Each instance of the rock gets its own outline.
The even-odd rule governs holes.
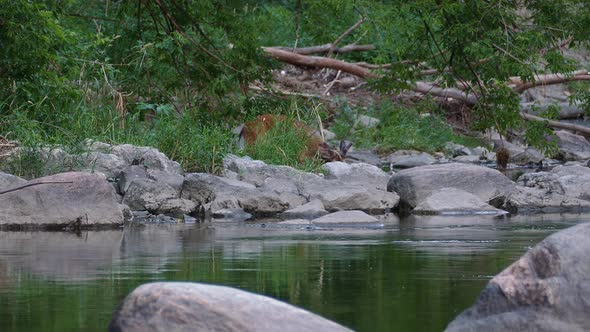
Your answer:
[[[551,213],[574,212],[579,212],[590,211],[590,201],[583,200],[542,189],[526,187],[517,187],[515,191],[511,192],[507,197],[501,197],[493,201],[492,205],[512,213]]]
[[[482,201],[487,202],[497,197],[505,197],[515,190],[515,183],[511,181],[498,171],[484,167],[475,165],[455,163],[416,167],[402,171],[393,175],[388,184],[388,191],[398,193],[402,202],[413,208],[421,201],[425,199],[440,188],[456,188],[475,195],[479,197]]]
[[[412,211],[413,214],[430,214],[453,215],[490,214],[506,214],[507,212],[503,210],[497,209],[483,201],[479,197],[465,191],[454,188],[442,188],[434,192],[423,200],[418,203],[416,207]]]
[[[402,169],[415,167],[427,165],[430,165],[436,162],[436,159],[429,154],[423,152],[418,155],[411,156],[399,159],[395,162],[391,164],[391,168],[397,168]]]
[[[61,229],[68,227],[73,229],[99,227],[118,227],[125,221],[123,205],[118,204],[114,188],[108,183],[104,177],[97,174],[82,172],[68,172],[32,180],[27,183],[54,182],[65,182],[52,184],[41,184],[0,195],[0,228],[9,229],[35,228],[44,229]]]
[[[535,188],[543,190],[549,193],[565,194],[565,191],[560,182],[557,174],[546,172],[537,172],[533,173],[526,173],[520,176],[517,180],[517,184],[524,187]]]
[[[169,282],[161,282],[141,285],[125,298],[121,306],[113,316],[109,326],[109,331],[141,332],[150,331],[229,331],[251,332],[280,331],[284,332],[327,331],[351,331],[344,327],[312,313],[268,297],[228,287],[195,283]]]
[[[112,146],[111,153],[124,159],[128,165],[142,165],[149,169],[156,169],[170,173],[182,174],[182,169],[179,163],[171,160],[157,149],[150,147],[140,147],[128,144],[124,144],[122,145]]]
[[[554,132],[558,139],[557,143],[559,148],[559,150],[557,159],[568,160],[582,160],[590,158],[590,143],[582,136],[573,134],[569,132],[564,130]]]
[[[405,159],[409,157],[414,157],[418,156],[423,152],[412,150],[399,150],[390,154],[386,159],[389,164],[394,164],[403,159]]]
[[[348,162],[357,162],[364,163],[380,167],[383,163],[381,159],[378,155],[371,151],[366,151],[352,150],[347,153],[346,160]]]
[[[307,203],[307,199],[300,195],[299,190],[296,185],[292,181],[284,179],[269,178],[265,179],[263,185],[259,188],[262,190],[273,192],[277,194],[281,200],[285,201],[289,203],[289,208],[294,208]]]
[[[334,226],[338,225],[347,226],[384,226],[378,219],[365,213],[361,211],[338,211],[312,220],[312,225],[325,226]]]
[[[323,130],[322,128],[322,133],[325,141],[328,141],[336,139],[336,134],[332,132],[331,131],[324,128]]]
[[[542,162],[545,158],[543,154],[536,149],[532,147],[526,147],[522,152],[511,155],[510,162],[519,165],[534,164],[538,164]]]
[[[455,158],[454,156],[453,161],[457,162],[466,163],[480,163],[481,161],[481,157],[478,155],[461,155],[456,157]]]
[[[184,176],[180,174],[176,173],[172,173],[156,169],[151,169],[147,168],[147,177],[159,183],[166,184],[168,185],[178,192],[178,196],[180,196],[184,180]]]
[[[21,178],[13,175],[1,172],[0,173],[0,191],[2,191],[10,189],[27,183],[27,180]]]
[[[328,211],[326,211],[322,203],[319,199],[315,199],[307,203],[292,209],[286,211],[280,214],[281,219],[299,219],[299,218],[311,220],[328,214]]]
[[[203,173],[193,173],[186,176],[183,186],[182,193],[182,198],[191,199],[199,205],[211,210],[214,214],[218,209],[231,208],[242,208],[247,212],[257,216],[271,216],[284,211],[290,208],[290,202],[284,200],[275,192],[256,187],[249,183],[225,178]]]
[[[465,155],[471,155],[472,153],[468,148],[460,144],[458,144],[451,142],[447,142],[445,145],[445,151],[446,151],[453,157],[455,157]]]
[[[523,92],[522,97],[524,97],[526,101],[537,101],[543,103],[550,103],[555,101],[562,102],[566,102],[571,93],[569,93],[567,85],[561,84],[555,85],[544,85],[539,87],[535,87],[527,90]]]
[[[380,120],[376,118],[364,115],[360,115],[357,119],[357,124],[362,127],[367,128],[373,128],[380,124]]]
[[[376,166],[363,163],[358,163],[350,164],[342,162],[328,162],[321,167],[327,172],[324,179],[331,180],[338,180],[347,184],[353,184],[369,188],[373,188],[382,190],[386,190],[386,186],[387,182],[391,176]]]
[[[122,195],[124,195],[133,180],[143,178],[147,178],[147,174],[146,170],[143,166],[139,166],[133,165],[135,166],[130,166],[121,171],[118,176],[119,190]]]
[[[585,111],[577,104],[572,104],[569,102],[557,102],[553,103],[521,103],[521,110],[532,110],[531,114],[542,116],[541,112],[546,110],[550,107],[557,107],[559,111],[559,119],[571,119],[578,118],[584,115]]]
[[[529,251],[517,261],[493,278],[482,292],[474,305],[462,313],[450,323],[446,332],[473,331],[590,331],[590,284],[587,279],[590,273],[590,223],[584,223],[551,235]]]
[[[145,178],[140,178],[132,180],[123,199],[123,204],[127,204],[131,210],[146,210],[152,213],[158,213],[162,205],[166,201],[179,198],[177,192],[171,187],[165,184],[158,183],[153,180]]]
[[[116,178],[121,172],[131,165],[121,157],[113,154],[109,154],[100,152],[88,152],[90,153],[83,154],[82,165],[80,169],[90,172],[98,172],[104,174],[108,178]]]
[[[234,155],[227,155],[223,162],[224,172],[229,171],[237,173],[239,177],[238,179],[252,184],[258,187],[262,186],[266,178],[285,179],[291,181],[297,185],[301,182],[310,181],[315,181],[320,179],[323,177],[310,173],[300,171],[288,166],[280,166],[270,165],[258,160],[253,160],[249,157],[238,157]]]
[[[304,184],[303,191],[304,195],[310,199],[319,199],[323,204],[326,210],[333,211],[341,209],[346,210],[360,210],[371,213],[382,213],[397,206],[400,197],[397,194],[371,188],[367,188],[356,185],[345,184],[339,181],[322,180]]]
[[[171,198],[163,201],[155,212],[156,213],[174,217],[179,219],[183,217],[183,215],[188,215],[193,214],[196,210],[197,204],[191,200],[179,198]]]
[[[577,199],[590,200],[590,168],[577,165],[571,166],[558,166],[549,172],[540,172],[523,174],[517,181],[518,184],[526,187],[535,188],[543,190],[550,194],[554,193]]]

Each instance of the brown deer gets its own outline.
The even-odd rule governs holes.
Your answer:
[[[315,130],[303,122],[294,120],[292,125],[307,138],[306,147],[299,157],[300,160],[313,158],[318,154],[325,161],[344,161],[346,155],[353,143],[346,141],[340,141],[339,151],[333,148],[320,137],[316,130]],[[289,120],[285,115],[267,114],[263,114],[252,120],[245,123],[240,133],[240,140],[246,145],[254,145],[278,124]]]

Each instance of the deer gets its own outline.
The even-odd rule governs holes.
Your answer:
[[[306,148],[299,157],[300,160],[309,159],[313,158],[317,155],[326,162],[337,161],[344,161],[348,151],[352,146],[351,142],[343,140],[340,142],[339,149],[334,149],[319,135],[317,131],[301,121],[293,120],[293,126],[298,130],[300,130],[303,136],[307,138]],[[267,132],[276,127],[280,123],[287,121],[289,120],[285,115],[269,114],[258,115],[255,119],[245,123],[240,133],[240,141],[243,145],[256,145],[259,140],[265,136]]]

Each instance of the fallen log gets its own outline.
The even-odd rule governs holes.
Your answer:
[[[526,120],[533,121],[538,121],[545,122],[549,126],[555,128],[564,129],[574,131],[579,133],[584,136],[590,137],[590,127],[583,126],[551,120],[523,112],[521,112],[521,116]]]
[[[267,47],[269,48],[292,52],[297,54],[306,55],[319,54],[328,53],[333,44],[329,43],[322,45],[307,47],[295,48],[295,49],[287,47]],[[359,52],[375,50],[377,48],[375,46],[370,44],[366,45],[357,45],[351,44],[340,47],[336,47],[333,49],[333,53],[347,53],[361,51]]]

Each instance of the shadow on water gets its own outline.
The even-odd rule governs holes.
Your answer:
[[[454,316],[472,303],[489,279],[549,234],[574,224],[590,220],[590,215],[542,215],[505,218],[483,217],[409,217],[401,220],[391,216],[384,216],[382,229],[307,229],[303,227],[283,227],[271,221],[251,223],[218,223],[206,225],[150,225],[117,231],[83,232],[79,235],[53,232],[0,232],[0,331],[104,331],[114,310],[127,293],[142,283],[159,280],[204,282],[227,285],[271,296],[310,310],[359,331],[441,331]]]

